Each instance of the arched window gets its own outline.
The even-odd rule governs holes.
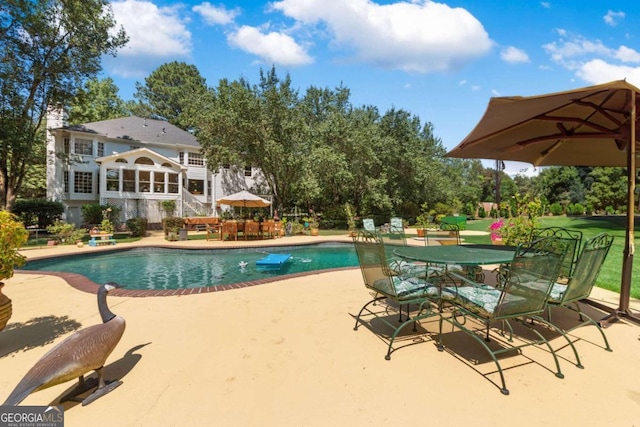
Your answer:
[[[154,163],[150,158],[146,157],[140,157],[135,160],[135,164],[152,165],[154,165]]]
[[[129,162],[125,159],[123,158],[119,158],[114,161],[117,163],[127,163]]]
[[[161,166],[169,168],[173,167],[172,166],[170,163],[166,162],[161,165]]]

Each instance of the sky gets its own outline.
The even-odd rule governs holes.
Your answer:
[[[123,0],[110,2],[117,25],[124,27],[130,39],[115,57],[104,57],[101,78],[111,77],[119,88],[119,96],[126,100],[133,99],[135,85],[164,63],[178,61],[195,65],[210,87],[216,87],[220,79],[236,80],[242,77],[252,84],[258,84],[260,71],[274,67],[279,77],[289,76],[302,95],[309,86],[333,89],[342,85],[350,90],[352,105],[375,105],[382,115],[391,108],[406,110],[419,117],[423,124],[429,122],[447,150],[461,142],[481,118],[491,97],[520,95],[527,96],[567,90],[622,79],[640,87],[640,4],[637,0],[615,1],[585,0],[532,1],[476,0],[438,2],[423,0],[279,0],[273,1],[241,0],[216,2],[152,0]],[[531,165],[506,161],[506,173],[532,175],[537,172]]]

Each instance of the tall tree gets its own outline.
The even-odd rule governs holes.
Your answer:
[[[139,101],[129,103],[129,107],[134,115],[154,118],[167,121],[185,130],[191,130],[195,127],[193,106],[197,103],[198,99],[207,93],[206,82],[195,65],[191,65],[184,62],[173,61],[160,66],[146,78],[144,84],[136,83],[136,92],[133,97]]]
[[[260,168],[268,188],[275,197],[277,207],[290,206],[296,203],[293,197],[295,187],[304,182],[303,178],[308,172],[309,150],[307,130],[297,106],[299,102],[298,92],[291,87],[291,81],[288,75],[282,80],[277,75],[274,68],[265,73],[261,69],[259,85],[250,85],[244,78],[233,82],[223,79],[215,90],[209,105],[200,105],[199,119],[196,127],[198,131],[197,135],[203,149],[203,153],[211,169],[227,164],[240,166],[249,165]]]
[[[118,95],[119,88],[115,84],[112,78],[109,77],[101,80],[93,78],[86,81],[84,87],[80,88],[71,102],[71,106],[69,112],[68,121],[73,124],[80,124],[113,119],[127,116],[128,112],[124,102]]]
[[[94,77],[101,70],[100,59],[103,54],[116,54],[117,49],[125,44],[127,40],[124,30],[113,31],[116,24],[108,0],[44,0],[40,1],[6,0],[0,6],[0,205],[4,208],[10,210],[23,182],[28,165],[44,161],[37,155],[45,151],[37,148],[44,144],[43,133],[39,131],[48,106],[54,102],[67,103],[86,78]]]

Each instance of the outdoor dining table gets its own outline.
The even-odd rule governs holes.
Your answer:
[[[475,276],[476,280],[483,281],[483,276],[480,265],[509,264],[513,259],[516,248],[509,246],[470,244],[468,245],[424,246],[405,246],[398,248],[393,251],[394,255],[404,259],[447,266],[455,265],[461,266],[471,275]]]
[[[448,265],[464,265],[468,266],[479,265],[503,264],[512,262],[516,247],[494,245],[490,245],[468,244],[469,245],[425,246],[404,246],[396,249],[392,252],[397,256],[406,259],[430,263]]]

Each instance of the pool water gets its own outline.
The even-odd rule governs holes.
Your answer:
[[[124,285],[127,289],[150,290],[162,290],[205,287],[230,284],[263,279],[269,277],[343,267],[357,267],[359,262],[352,243],[323,243],[319,245],[236,249],[178,249],[156,248],[134,248],[122,251],[91,253],[29,261],[22,269],[29,270],[78,273],[97,283],[114,282]],[[293,255],[280,270],[268,270],[257,268],[255,262],[270,253],[289,253]]]

